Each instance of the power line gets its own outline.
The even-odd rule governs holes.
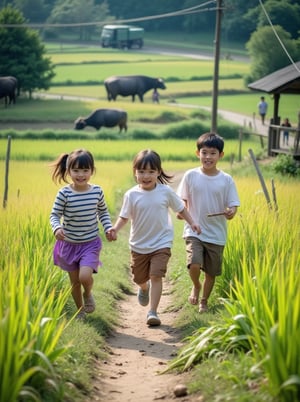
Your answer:
[[[129,19],[123,19],[110,21],[108,20],[92,22],[66,23],[53,24],[49,23],[35,23],[13,24],[0,24],[0,27],[11,28],[21,28],[25,27],[34,28],[46,28],[79,27],[83,27],[103,25],[110,24],[126,24],[136,22],[140,22],[165,18],[195,14],[210,11],[215,11],[217,7],[203,9],[203,7],[207,6],[213,3],[215,4],[217,0],[211,0],[202,4],[188,8],[167,13],[149,16]]]
[[[299,73],[300,75],[300,70],[290,55],[284,44],[281,40],[273,25],[271,20],[262,2],[262,0],[259,0],[261,6],[268,21],[273,31],[273,32],[281,46],[284,51],[294,67]]]

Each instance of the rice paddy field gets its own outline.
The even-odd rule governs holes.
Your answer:
[[[184,170],[199,165],[195,155],[195,139],[109,139],[93,138],[89,132],[75,139],[73,129],[54,134],[50,127],[52,138],[48,139],[42,130],[35,138],[23,138],[26,133],[7,132],[0,140],[0,192],[3,197],[3,205],[0,214],[0,287],[1,291],[0,314],[0,402],[33,401],[81,401],[88,392],[92,351],[100,349],[105,357],[105,336],[117,322],[116,302],[130,287],[122,256],[128,252],[127,238],[116,249],[108,245],[103,252],[103,260],[111,263],[110,271],[100,275],[97,291],[104,305],[92,325],[83,325],[74,320],[75,313],[66,276],[59,270],[54,268],[52,260],[53,236],[50,229],[49,216],[53,201],[59,187],[52,182],[49,165],[59,154],[81,147],[89,149],[95,156],[97,170],[92,180],[103,188],[109,210],[113,219],[117,216],[124,191],[133,185],[131,162],[135,153],[144,148],[152,148],[161,154],[164,170],[173,174],[175,184]],[[186,345],[175,359],[171,361],[167,370],[194,372],[195,392],[204,373],[213,377],[216,387],[203,385],[207,400],[295,402],[300,400],[300,281],[299,266],[300,202],[299,179],[275,174],[269,165],[261,164],[271,202],[267,203],[258,178],[249,158],[248,149],[254,149],[256,154],[263,153],[259,139],[250,137],[243,142],[242,161],[237,161],[239,145],[236,139],[225,140],[225,158],[218,166],[233,176],[241,199],[241,206],[235,219],[229,223],[229,236],[224,257],[224,272],[217,282],[212,300],[212,311],[204,321],[185,304],[190,286],[182,270],[185,258],[182,246],[182,224],[174,219],[175,237],[170,279],[174,284],[174,306],[179,312],[180,327],[187,336]],[[55,85],[47,92],[68,95],[99,97],[103,105],[105,96],[101,83],[106,76],[123,71],[134,75],[143,64],[143,73],[153,75],[153,71],[169,80],[163,104],[170,98],[185,102],[206,104],[212,100],[206,93],[211,83],[212,62],[189,62],[178,57],[137,54],[97,49],[82,50],[61,46],[49,46],[49,53],[56,64]],[[35,100],[37,108],[24,98],[18,107],[1,111],[1,120],[38,121],[72,121],[80,110],[86,112],[96,104],[92,101],[68,103],[42,102]],[[246,91],[242,78],[250,66],[237,62],[224,60],[221,64],[221,89]],[[124,100],[121,104],[129,108],[137,127],[149,118],[152,129],[158,131],[171,123],[166,118],[158,129],[154,119],[161,116],[147,98],[145,105]],[[242,93],[237,95],[220,97],[221,108],[251,115],[258,94]],[[285,96],[281,104],[285,115],[293,116],[300,109],[299,101]],[[9,164],[5,162],[8,134],[12,136]],[[177,109],[181,119],[190,119],[189,111]],[[4,204],[5,184],[8,184],[7,198]],[[89,85],[86,81],[99,81],[99,85]],[[165,104],[167,115],[170,119],[170,106]],[[87,346],[82,339],[90,339]]]
[[[223,299],[225,304],[224,321],[204,329],[198,328],[191,338],[191,343],[171,366],[185,370],[213,354],[229,352],[249,353],[256,372],[253,381],[258,381],[256,374],[265,379],[263,384],[257,384],[281,401],[297,401],[299,364],[299,343],[294,341],[299,337],[300,308],[299,299],[299,255],[298,248],[300,220],[299,207],[300,200],[299,183],[294,180],[277,180],[276,185],[277,207],[267,205],[258,180],[255,176],[245,177],[241,173],[233,175],[242,201],[238,215],[230,225],[230,235],[225,257],[224,274],[216,289],[215,309]],[[0,348],[2,377],[1,400],[7,400],[7,389],[14,384],[15,396],[10,396],[10,401],[16,400],[26,387],[31,387],[33,393],[44,393],[45,389],[40,389],[37,378],[43,377],[44,373],[54,381],[55,376],[51,368],[60,355],[68,353],[68,343],[61,345],[62,334],[68,329],[68,316],[62,313],[70,298],[70,293],[60,272],[52,269],[51,252],[53,241],[49,226],[48,218],[54,197],[58,189],[51,180],[48,160],[38,160],[39,149],[48,148],[54,154],[61,150],[53,141],[37,143],[19,143],[23,151],[29,150],[26,160],[17,160],[18,150],[14,149],[9,167],[9,189],[7,205],[0,215],[0,222],[2,230],[0,283],[2,296],[0,313],[2,322],[0,333]],[[133,184],[130,157],[126,160],[114,161],[96,161],[97,171],[93,181],[103,186],[111,216],[116,215],[123,192]],[[197,162],[166,161],[164,169],[177,175],[190,167],[197,166]],[[171,274],[175,279],[185,256],[177,250],[182,241],[178,232],[174,247],[177,262],[173,268]],[[184,293],[185,279],[178,284],[180,294]],[[222,169],[230,171],[229,162],[223,162]],[[0,174],[4,178],[4,164],[2,159]],[[187,150],[192,147],[188,141],[182,148]],[[22,313],[18,307],[22,305]]]

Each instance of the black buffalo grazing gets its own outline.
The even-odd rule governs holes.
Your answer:
[[[3,76],[5,77],[0,77],[0,99],[3,98],[5,99],[5,106],[7,106],[7,104],[16,103],[16,94],[18,83],[16,77],[12,76]]]
[[[127,132],[127,112],[121,109],[97,109],[91,113],[88,117],[79,117],[75,122],[75,129],[78,130],[83,129],[87,126],[91,126],[98,130],[102,127],[112,127],[119,126],[120,129],[119,132],[122,132],[123,128]]]
[[[143,97],[146,92],[152,89],[166,89],[165,83],[162,79],[158,78],[154,78],[146,76],[140,75],[133,75],[131,76],[114,76],[107,78],[104,82],[105,87],[107,92],[107,97],[109,101],[113,100],[115,101],[118,95],[125,96],[132,96],[132,101],[135,102],[135,94],[139,97],[140,101],[143,102]]]

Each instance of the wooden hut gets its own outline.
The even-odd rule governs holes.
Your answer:
[[[248,85],[251,90],[267,93],[273,95],[274,103],[273,115],[271,119],[271,123],[269,127],[268,138],[268,155],[273,156],[282,153],[292,154],[296,160],[300,158],[299,140],[300,130],[300,109],[298,115],[298,126],[295,128],[287,129],[293,134],[294,142],[290,148],[284,148],[280,146],[280,135],[282,130],[279,112],[279,103],[281,95],[289,94],[300,95],[300,60],[298,62],[276,71]]]

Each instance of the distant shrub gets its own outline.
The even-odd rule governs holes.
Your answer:
[[[208,126],[204,124],[200,121],[193,119],[193,120],[186,122],[185,122],[178,124],[169,124],[166,129],[162,134],[162,138],[167,139],[167,138],[182,139],[194,139],[198,138],[201,134],[208,131],[209,130]]]
[[[175,124],[169,124],[165,130],[162,134],[162,138],[186,139],[188,138],[195,139],[204,133],[210,131],[210,122],[206,116],[201,119],[195,119]],[[234,139],[238,138],[239,132],[239,127],[232,125],[224,125],[219,126],[217,131],[219,135],[226,139]]]
[[[281,154],[283,155],[278,155],[275,160],[272,164],[272,168],[274,172],[279,173],[283,175],[294,176],[300,176],[300,166],[299,161],[296,161],[291,155]]]
[[[94,138],[104,140],[115,140],[119,139],[123,136],[122,132],[121,134],[117,131],[110,131],[112,132],[104,131],[98,131],[95,135],[94,133]]]
[[[137,119],[137,121],[142,122],[164,123],[168,123],[181,121],[187,119],[188,117],[183,115],[182,113],[178,113],[178,111],[173,111],[175,112],[169,111],[164,111],[155,116],[145,117],[141,117]]]
[[[207,111],[203,110],[196,110],[191,113],[191,117],[195,119],[209,120],[210,122],[211,118],[211,113]]]
[[[129,136],[130,138],[135,139],[149,139],[147,140],[154,139],[158,139],[158,136],[156,135],[152,132],[145,130],[134,130]]]
[[[181,121],[187,118],[188,117],[185,117],[181,114],[174,112],[168,111],[164,111],[155,119],[151,120],[157,122],[176,122]]]
[[[225,139],[234,139],[238,138],[239,134],[239,131],[240,127],[236,125],[232,125],[223,124],[219,125],[217,131],[219,135]]]

